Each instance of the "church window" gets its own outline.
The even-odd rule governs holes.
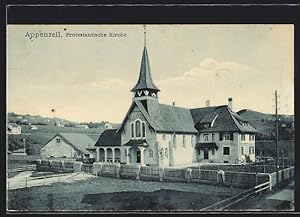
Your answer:
[[[131,123],[131,138],[134,138],[134,123]]]
[[[137,137],[135,138],[140,138],[141,136],[141,121],[139,120],[137,120],[135,124],[136,131],[134,132],[136,132],[135,136]]]
[[[168,148],[165,148],[165,157],[168,158]]]
[[[149,157],[152,158],[153,156],[153,150],[151,149],[149,149]]]
[[[143,122],[142,125],[142,137],[145,138],[146,136],[146,131],[145,122]]]
[[[172,139],[172,141],[174,149],[176,149],[177,145],[176,147],[176,134],[174,132]]]
[[[193,148],[193,145],[194,135],[191,135],[191,145]]]
[[[164,140],[166,140],[166,135],[164,133],[162,136],[163,141]]]
[[[183,136],[183,146],[185,149],[186,145],[186,139],[184,134]]]

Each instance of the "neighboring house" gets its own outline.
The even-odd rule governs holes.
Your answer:
[[[179,107],[172,105],[168,105],[160,104],[158,98],[159,89],[152,80],[148,55],[146,46],[144,46],[138,82],[131,90],[133,93],[132,103],[121,125],[117,130],[113,129],[108,129],[104,131],[95,145],[96,149],[96,161],[117,162],[120,156],[120,163],[157,166],[162,167],[170,167],[182,165],[188,165],[198,162],[238,163],[255,161],[255,134],[257,130],[249,125],[248,121],[242,118],[232,110],[232,98],[229,98],[228,105],[215,106],[211,107],[208,102],[208,107],[191,109]]]
[[[68,158],[79,159],[83,160],[92,157],[91,153],[88,149],[94,147],[95,141],[91,138],[88,136],[84,134],[68,133],[58,133],[44,146],[41,149],[41,156],[45,157],[64,158],[62,157]]]
[[[31,125],[30,129],[33,130],[37,130],[39,128],[37,126],[33,125]]]
[[[88,129],[90,128],[86,125],[77,125],[78,128],[84,129]]]
[[[18,125],[14,123],[9,123],[7,127],[7,133],[9,134],[16,135],[20,135],[21,133],[21,126]]]

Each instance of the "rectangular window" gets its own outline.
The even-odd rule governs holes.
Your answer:
[[[230,155],[230,147],[223,147],[223,155]]]
[[[185,149],[186,145],[186,140],[185,142],[186,139],[184,134],[183,136],[183,146]]]
[[[215,149],[212,149],[212,155],[215,155]]]
[[[229,133],[225,133],[223,136],[223,140],[227,141],[230,140],[231,140],[231,135]]]
[[[244,155],[244,147],[241,147],[241,155]]]
[[[193,148],[193,141],[194,137],[195,136],[191,135],[191,145]]]
[[[174,149],[176,149],[176,134],[173,134],[172,141]]]
[[[166,140],[166,135],[164,133],[162,136],[163,141],[164,140]]]
[[[203,134],[203,137],[204,141],[208,141],[209,139],[208,138],[208,134]]]
[[[216,134],[212,133],[212,141],[215,141],[215,135]]]
[[[244,141],[245,141],[245,134],[242,134],[241,136],[241,140]]]
[[[254,147],[249,147],[249,154],[254,154]]]

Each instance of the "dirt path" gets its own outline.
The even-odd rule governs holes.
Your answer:
[[[63,183],[67,183],[84,180],[95,176],[90,174],[78,173],[58,174],[50,176],[31,177],[32,173],[32,171],[25,171],[27,172],[22,172],[15,176],[11,178],[8,178],[7,182],[7,186],[8,190],[18,189],[36,186],[50,185],[51,184],[59,182]]]

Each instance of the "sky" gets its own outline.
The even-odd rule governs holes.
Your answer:
[[[132,101],[132,94],[130,90],[136,83],[138,79],[142,52],[144,45],[144,30],[143,25],[7,25],[7,111],[22,114],[42,115],[48,117],[54,116],[78,122],[99,122],[103,120],[115,123],[120,123],[126,114]],[[152,76],[154,83],[160,88],[159,103],[170,104],[175,100],[176,106],[190,108],[205,107],[205,100],[210,100],[210,104],[214,106],[227,104],[228,97],[233,97],[233,110],[249,109],[265,113],[274,113],[274,91],[277,90],[279,95],[279,114],[294,114],[294,26],[289,24],[279,25],[275,24],[245,25],[237,24],[227,25],[198,25],[146,25],[147,38],[146,43],[149,57]],[[106,37],[66,37],[67,32],[69,34],[82,33],[108,34]],[[61,37],[34,37],[30,39],[30,34],[60,32]],[[123,37],[109,37],[109,33],[122,33]],[[54,114],[50,109],[55,109]]]

